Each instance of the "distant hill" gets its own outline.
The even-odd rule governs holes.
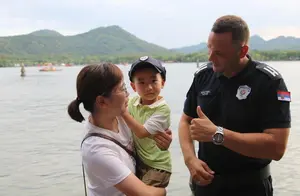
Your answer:
[[[63,36],[63,35],[56,31],[52,30],[44,29],[45,30],[41,30],[35,31],[29,34],[30,35],[39,36],[54,37],[59,36]]]
[[[266,41],[259,36],[257,35],[250,37],[252,38],[250,41],[250,46],[252,49],[259,50],[300,50],[300,38],[298,38],[290,36],[280,36],[276,38]]]
[[[300,38],[293,37],[289,36],[288,37],[282,36],[280,36],[276,38],[268,40],[264,40],[263,38],[258,35],[254,35],[250,37],[250,49],[253,50],[267,51],[274,50],[300,50]],[[175,51],[183,53],[191,53],[206,50],[206,43],[201,43],[197,45],[196,45],[178,48],[172,49],[172,51]]]
[[[87,32],[71,36],[65,36],[54,30],[44,29],[23,35],[0,37],[0,54],[17,56],[22,55],[44,55],[48,56],[57,55],[75,55],[80,57],[90,55],[120,55],[124,56],[129,55],[160,55],[158,56],[170,55],[178,53],[192,53],[206,50],[206,43],[202,43],[195,45],[180,48],[168,49],[142,40],[118,26],[114,25],[115,26],[100,27]],[[272,50],[300,50],[300,38],[279,36],[279,37],[267,41],[257,35],[255,35],[250,37],[250,49],[263,51]]]
[[[174,49],[172,49],[170,50],[178,52],[183,53],[192,53],[196,51],[200,51],[206,48],[207,46],[208,45],[204,42],[201,43],[197,45],[194,45],[180,48]]]
[[[109,26],[107,27],[102,27],[94,29],[84,33],[72,36],[65,36],[53,30],[40,30],[24,35],[0,37],[0,54],[27,55],[53,55],[60,54],[89,55],[100,55],[131,54],[146,54],[150,55],[163,54],[168,54],[173,53],[167,49],[154,44],[149,43],[140,39],[119,27],[120,26]]]

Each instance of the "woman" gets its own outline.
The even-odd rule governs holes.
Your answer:
[[[157,196],[166,195],[166,189],[147,186],[134,175],[135,171],[135,159],[128,153],[134,150],[131,132],[121,116],[127,110],[128,94],[123,81],[123,75],[121,71],[116,65],[108,63],[97,65],[88,65],[81,70],[77,77],[77,98],[68,106],[68,113],[73,120],[80,122],[84,121],[84,118],[80,112],[79,107],[80,103],[83,103],[84,108],[91,113],[89,120],[84,124],[89,136],[84,139],[81,150],[82,152],[83,165],[89,180],[88,191],[90,196],[122,196],[126,195],[131,196],[149,195]],[[92,134],[100,134],[101,138]]]

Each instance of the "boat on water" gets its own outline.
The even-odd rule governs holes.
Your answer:
[[[50,66],[46,66],[48,67],[44,67],[38,70],[41,72],[49,72],[60,71],[63,69],[57,69],[56,67]]]

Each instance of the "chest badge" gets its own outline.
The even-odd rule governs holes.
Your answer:
[[[239,86],[239,89],[238,87],[236,97],[240,100],[246,99],[249,94],[250,94],[251,90],[251,89],[250,87],[246,85],[241,85],[243,86]]]
[[[211,95],[209,94],[212,93],[208,90],[204,91],[202,91],[199,93],[203,96]]]

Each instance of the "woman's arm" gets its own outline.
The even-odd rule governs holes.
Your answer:
[[[146,185],[136,177],[125,163],[120,158],[119,152],[114,151],[112,146],[110,147],[102,144],[107,140],[103,139],[95,145],[87,145],[87,140],[83,145],[83,163],[85,168],[89,168],[85,171],[94,179],[92,183],[105,187],[110,187],[114,186],[120,191],[129,196],[153,196],[162,196],[166,195],[165,189],[161,188],[157,188]],[[128,155],[128,159],[132,160],[131,159]]]
[[[164,132],[160,132],[154,135],[153,139],[155,140],[157,146],[162,150],[168,150],[172,141],[172,131],[169,129],[168,129]]]
[[[124,180],[114,186],[123,193],[128,196],[165,196],[166,194],[166,190],[163,188],[158,188],[146,185],[140,180],[132,173],[131,174],[124,179]]]

